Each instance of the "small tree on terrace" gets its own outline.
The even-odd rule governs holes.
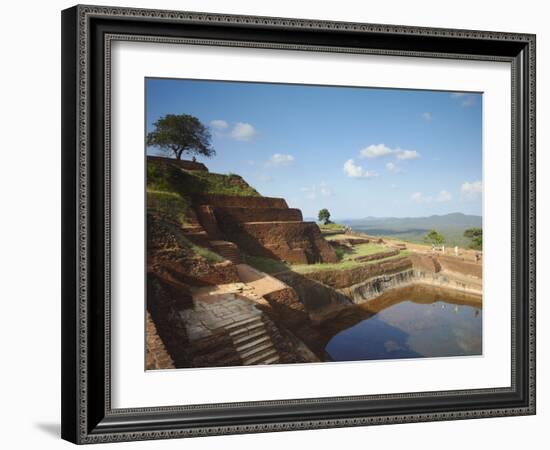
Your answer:
[[[330,212],[325,208],[324,208],[320,210],[318,214],[318,220],[323,222],[325,225],[331,223],[330,220]]]
[[[425,241],[432,244],[433,245],[440,245],[444,243],[445,241],[444,236],[439,233],[435,230],[430,230],[426,235],[424,238]]]
[[[471,239],[470,248],[477,250],[482,250],[482,230],[481,228],[473,227],[475,228],[470,228],[466,230],[465,229],[464,236]]]
[[[211,146],[211,135],[208,129],[196,117],[185,114],[178,115],[168,114],[155,122],[153,131],[147,134],[147,145],[157,147],[162,151],[173,155],[177,160],[181,160],[183,154],[186,153],[190,155],[202,155],[209,157],[215,155],[215,151]]]

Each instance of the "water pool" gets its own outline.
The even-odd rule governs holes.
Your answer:
[[[482,355],[482,306],[481,299],[456,292],[421,286],[415,286],[389,291],[376,299],[351,309],[331,323],[332,336],[324,349],[333,361],[345,361],[478,355]]]

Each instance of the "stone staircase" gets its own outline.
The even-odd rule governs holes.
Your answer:
[[[209,247],[209,235],[200,223],[196,214],[191,208],[187,213],[187,217],[186,217],[188,224],[182,228],[183,233],[185,237],[195,244],[204,247]]]
[[[182,227],[183,234],[187,239],[197,245],[204,247],[208,247],[209,243],[209,237],[205,230],[200,226],[192,225]]]
[[[280,361],[278,353],[270,337],[260,314],[242,320],[225,327],[229,334],[237,351],[240,356],[243,365],[276,364]]]
[[[236,264],[240,264],[242,261],[240,252],[238,247],[234,243],[227,241],[218,240],[214,241],[210,241],[209,243],[212,250],[224,258]]]

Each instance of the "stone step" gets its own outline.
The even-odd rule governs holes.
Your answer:
[[[239,353],[244,352],[246,352],[250,350],[266,343],[271,343],[270,338],[266,333],[265,335],[256,339],[241,345],[236,348]]]
[[[261,362],[261,364],[272,364],[276,363],[280,361],[280,359],[278,355],[275,355]]]
[[[246,359],[252,357],[258,353],[260,353],[273,347],[271,340],[268,340],[263,343],[242,352],[239,352],[241,356],[241,358]]]
[[[237,257],[241,257],[240,256],[237,252],[233,252],[225,251],[218,249],[216,249],[216,253],[217,253],[220,255],[225,257],[225,259],[229,259]]]
[[[254,323],[246,327],[240,328],[233,331],[229,333],[232,338],[244,336],[249,336],[250,334],[255,332],[260,329],[263,329],[264,325],[263,322],[257,322],[259,323]]]
[[[233,323],[226,326],[225,329],[231,331],[236,330],[242,327],[247,327],[252,324],[256,322],[261,322],[261,316],[262,315],[259,314],[252,316]]]
[[[211,240],[210,245],[214,251],[226,259],[229,260],[235,264],[239,264],[241,261],[241,257],[240,252],[237,246],[233,243],[228,241],[216,240]]]
[[[216,347],[216,348],[211,350],[205,351],[201,351],[200,354],[196,354],[194,358],[195,362],[206,363],[209,365],[214,362],[222,361],[226,359],[233,360],[235,357],[235,353],[233,349],[229,347],[225,348]]]
[[[208,236],[205,230],[200,227],[190,227],[188,228],[183,228],[182,230],[184,234],[189,235],[199,235]]]
[[[259,326],[257,328],[258,331],[251,332],[247,333],[241,333],[236,335],[239,337],[233,338],[234,335],[232,335],[233,340],[234,344],[237,345],[243,344],[253,339],[266,335],[266,330]]]
[[[200,246],[205,247],[209,247],[209,240],[208,235],[205,231],[201,231],[199,232],[185,232],[183,233],[186,238],[192,242]]]
[[[266,361],[272,358],[277,357],[278,360],[278,355],[276,350],[273,346],[272,348],[265,350],[267,351],[260,352],[251,357],[243,359],[243,365],[251,365],[262,364]]]
[[[183,233],[187,234],[190,233],[205,233],[205,231],[200,224],[196,224],[198,225],[190,225],[183,227],[182,228]]]

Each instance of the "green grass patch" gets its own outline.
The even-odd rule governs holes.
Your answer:
[[[224,258],[211,250],[197,245],[184,236],[183,236],[181,232],[176,233],[176,238],[179,244],[191,250],[194,254],[199,256],[203,258],[208,262],[212,264],[218,263],[224,261]]]
[[[351,261],[359,257],[368,256],[374,254],[383,252],[388,251],[388,248],[382,245],[374,243],[366,243],[348,247],[338,246],[334,248],[335,251],[341,263],[342,262]]]
[[[201,186],[201,190],[195,191],[207,194],[230,195],[241,196],[259,196],[259,193],[245,182],[240,176],[232,174],[228,175],[211,173],[205,172],[195,171],[193,172],[188,172],[189,177],[186,188],[192,190],[196,189],[198,185]]]
[[[150,210],[155,210],[164,216],[169,217],[176,221],[183,226],[188,224],[187,218],[190,205],[189,200],[174,192],[160,191],[147,189],[147,208]]]
[[[318,271],[335,270],[346,270],[387,261],[410,255],[410,251],[404,249],[397,255],[392,256],[372,261],[362,262],[351,259],[358,256],[367,255],[387,250],[387,248],[376,244],[364,244],[356,247],[362,247],[355,253],[352,252],[344,254],[340,262],[334,263],[300,264],[291,265],[271,258],[247,255],[243,255],[244,262],[258,270],[270,274],[291,270],[298,273],[309,273]]]
[[[285,271],[289,270],[290,266],[279,260],[276,260],[271,258],[255,256],[243,254],[243,259],[245,263],[258,270],[266,273],[271,274]]]
[[[179,194],[182,198],[190,195],[199,193],[206,194],[228,195],[247,196],[261,196],[258,192],[244,181],[240,176],[233,174],[226,175],[201,171],[194,171],[184,170],[168,159],[164,161],[149,159],[147,161],[147,189],[153,191],[171,192]]]
[[[406,250],[402,250],[398,255],[390,256],[385,258],[369,261],[359,261],[352,259],[359,256],[363,256],[381,252],[387,250],[385,247],[374,244],[363,244],[353,248],[364,247],[356,252],[352,252],[346,253],[340,261],[336,263],[321,263],[306,265],[307,264],[294,265],[290,266],[292,270],[298,273],[308,273],[320,271],[335,270],[347,270],[388,261],[410,255],[410,251]],[[372,248],[367,248],[368,245]],[[378,247],[377,249],[373,247]]]
[[[183,233],[180,226],[177,222],[167,221],[163,221],[161,226],[166,227],[166,231],[172,234],[180,246],[189,250],[194,254],[204,259],[211,264],[221,262],[225,260],[223,257],[208,248],[205,248],[194,243],[187,238]]]
[[[345,226],[337,223],[329,223],[327,224],[318,224],[319,227],[322,233],[329,233],[342,232],[345,230]]]
[[[209,263],[213,264],[218,263],[224,261],[224,258],[218,254],[207,248],[202,247],[195,244],[190,241],[186,238],[182,236],[182,239],[186,240],[188,244],[190,249],[196,254],[207,260]]]
[[[358,257],[373,255],[374,254],[388,251],[389,249],[383,245],[372,243],[368,243],[364,244],[360,244],[352,247],[351,251],[345,254],[343,260],[351,260]]]

